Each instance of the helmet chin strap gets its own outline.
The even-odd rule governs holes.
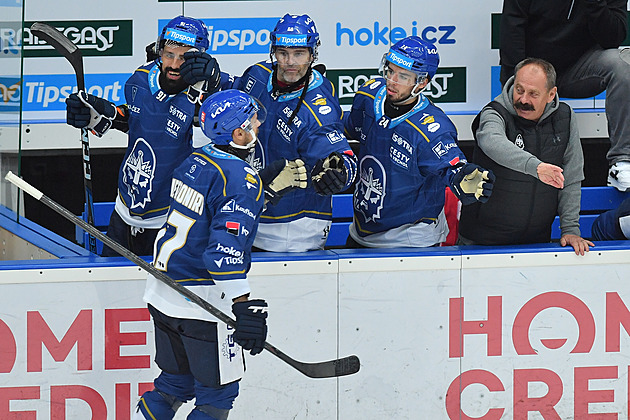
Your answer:
[[[246,145],[239,145],[232,141],[228,144],[225,151],[234,155],[238,157],[243,160],[247,161],[249,157],[253,154],[256,144],[258,140],[256,134],[252,128],[246,130],[252,136],[252,140]]]
[[[414,86],[415,87],[411,90],[410,95],[406,98],[402,100],[396,102],[392,102],[393,105],[398,106],[405,105],[410,103],[412,99],[415,99],[425,90],[428,83],[423,87],[419,89],[421,82],[417,82]]]

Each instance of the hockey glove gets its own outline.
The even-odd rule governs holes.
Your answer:
[[[110,129],[116,116],[116,106],[112,103],[99,97],[89,94],[84,91],[79,91],[68,96],[66,100],[67,118],[67,123],[78,128],[88,127],[96,136],[101,137]]]
[[[215,58],[205,52],[203,53],[195,49],[191,49],[184,54],[185,61],[180,68],[180,75],[185,82],[190,85],[187,96],[192,103],[202,103],[205,97],[219,90],[221,78],[219,65]]]
[[[318,194],[323,196],[335,194],[343,190],[346,184],[348,178],[343,156],[339,153],[333,151],[327,158],[318,160],[311,172],[311,179],[315,190]]]
[[[265,193],[265,200],[270,202],[275,205],[284,195],[297,188],[306,188],[308,183],[307,180],[307,172],[304,163],[300,158],[293,161],[288,161],[285,159],[280,159],[273,162],[259,172],[260,177],[263,182]]]
[[[467,163],[458,169],[460,170],[453,177],[451,189],[464,206],[478,201],[482,203],[487,202],[492,193],[493,185],[496,178],[492,172],[486,170],[479,166],[474,164]]]
[[[240,345],[245,350],[249,350],[251,355],[255,355],[262,352],[267,334],[267,327],[266,323],[267,313],[267,303],[261,299],[247,301],[235,302],[232,306],[232,311],[236,318],[236,326],[233,335],[234,341]]]
[[[156,50],[156,42],[152,42],[145,47],[146,62],[148,63],[153,61],[160,57]]]

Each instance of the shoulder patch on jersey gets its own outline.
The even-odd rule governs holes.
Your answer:
[[[343,135],[338,131],[336,130],[333,131],[328,133],[326,133],[326,136],[332,145],[344,139]]]
[[[426,126],[428,131],[432,133],[437,131],[440,127],[439,123],[435,121],[435,116],[431,115],[424,114],[422,119],[421,124]]]

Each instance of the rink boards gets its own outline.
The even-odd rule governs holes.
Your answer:
[[[298,360],[312,362],[355,354],[361,359],[361,370],[355,375],[334,379],[308,379],[269,353],[246,359],[248,369],[230,419],[463,419],[584,418],[598,414],[603,418],[628,418],[630,295],[627,285],[630,269],[630,242],[601,243],[584,258],[556,245],[516,248],[451,247],[422,250],[362,251],[342,250],[295,254],[256,254],[250,275],[253,296],[269,301],[269,342]],[[7,261],[0,264],[0,354],[0,418],[59,419],[129,419],[139,394],[151,388],[154,376],[152,324],[142,299],[145,273],[123,259],[72,257],[59,260]],[[184,419],[188,408],[184,405],[176,419]]]

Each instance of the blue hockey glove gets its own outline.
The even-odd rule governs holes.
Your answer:
[[[67,123],[75,127],[80,128],[88,127],[97,137],[102,137],[111,127],[116,116],[116,106],[112,103],[102,98],[89,94],[84,91],[79,91],[68,96],[66,100],[67,119]]]
[[[204,98],[219,90],[221,78],[219,65],[215,58],[209,54],[204,52],[202,53],[195,49],[191,49],[184,54],[185,61],[180,68],[180,75],[185,82],[190,85],[187,96],[191,102],[201,104]]]
[[[458,171],[454,176],[452,182],[451,189],[461,202],[463,206],[477,202],[483,203],[487,202],[492,193],[493,185],[496,178],[492,172],[474,164],[467,163],[460,167]]]
[[[304,163],[300,158],[293,161],[288,161],[285,159],[280,159],[273,162],[258,173],[263,183],[265,194],[265,200],[270,202],[275,205],[284,195],[297,188],[306,188],[308,183],[307,180],[307,172]]]
[[[343,156],[339,153],[333,152],[327,158],[318,160],[311,172],[311,179],[314,189],[318,194],[323,196],[335,194],[343,190],[348,179],[348,175],[346,169]]]
[[[240,302],[235,302],[232,306],[232,311],[236,318],[236,327],[233,336],[233,340],[246,350],[249,350],[251,355],[255,355],[262,352],[267,334],[267,327],[266,322],[268,305],[264,300],[260,299]]]

